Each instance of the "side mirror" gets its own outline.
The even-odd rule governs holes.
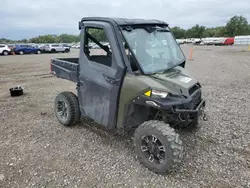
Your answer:
[[[81,30],[84,24],[80,21],[79,20],[78,29]]]
[[[79,21],[78,25],[78,29],[81,30],[81,22]]]

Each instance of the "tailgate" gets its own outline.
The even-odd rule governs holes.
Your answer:
[[[51,73],[52,74],[60,78],[65,79],[72,81],[76,83],[78,79],[77,80],[77,76],[78,64],[69,61],[56,59],[51,59],[51,63],[50,67]]]

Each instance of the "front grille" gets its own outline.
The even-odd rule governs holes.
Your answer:
[[[193,103],[192,107],[193,109],[197,107],[201,100],[201,89],[196,90],[191,96],[192,98],[192,105]]]
[[[194,110],[199,104],[201,102],[202,98],[201,87],[200,89],[199,85],[193,87],[190,89],[194,91],[191,91],[193,93],[189,96],[191,97],[191,101],[187,103],[176,106],[176,107],[174,108],[179,109]],[[192,89],[196,88],[196,90],[194,90]],[[190,90],[188,91],[190,92]]]
[[[200,88],[200,86],[201,85],[197,84],[195,85],[189,89],[189,95],[192,95],[196,90]]]

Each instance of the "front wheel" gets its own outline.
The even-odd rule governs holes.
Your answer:
[[[65,126],[71,126],[75,124],[79,121],[80,117],[80,112],[78,100],[77,96],[74,93],[70,92],[61,92],[56,96],[55,101],[54,108],[56,116],[59,122]]]
[[[41,54],[41,51],[39,50],[35,53],[37,54]]]
[[[164,174],[169,172],[180,164],[183,154],[183,149],[182,142],[179,138],[179,134],[175,132],[175,130],[168,125],[163,122],[154,120],[152,121],[147,121],[142,124],[135,130],[134,137],[135,150],[140,161],[145,167],[152,171],[156,173],[160,173]]]

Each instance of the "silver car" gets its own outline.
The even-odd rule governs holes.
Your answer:
[[[70,47],[62,44],[48,44],[50,45],[46,45],[44,48],[44,51],[47,52],[55,53],[58,52],[66,52],[66,53],[70,52]]]

